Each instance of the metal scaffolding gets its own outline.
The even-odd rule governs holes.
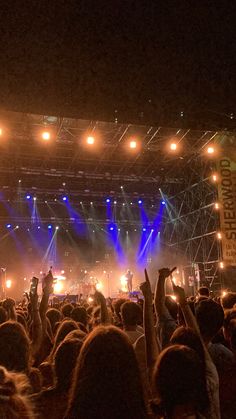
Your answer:
[[[188,165],[185,169],[187,183],[184,189],[176,194],[168,197],[167,218],[164,227],[163,236],[167,245],[182,257],[185,277],[190,278],[194,278],[194,280],[211,287],[217,287],[221,286],[221,274],[219,266],[221,258],[221,244],[217,234],[219,230],[219,221],[218,212],[215,206],[217,199],[217,187],[212,181],[212,163],[199,158],[189,160]],[[195,180],[193,183],[193,175]]]
[[[150,208],[156,209],[159,201],[163,198],[166,202],[165,217],[161,234],[164,245],[180,256],[183,262],[183,268],[187,277],[196,276],[196,270],[200,271],[200,281],[209,285],[220,285],[219,262],[221,258],[221,246],[216,234],[219,227],[218,214],[214,207],[217,196],[217,189],[210,179],[214,166],[214,161],[205,157],[204,150],[214,139],[218,132],[195,130],[133,125],[96,121],[78,120],[67,118],[6,112],[1,117],[8,136],[6,143],[2,140],[0,158],[0,187],[9,203],[16,202],[19,190],[18,179],[22,180],[21,193],[32,192],[37,195],[39,202],[52,202],[62,194],[67,193],[74,199],[92,200],[102,203],[102,197],[108,195],[118,200],[117,208],[123,198],[120,186],[124,184],[124,190],[128,200],[141,198],[146,200]],[[84,145],[84,137],[91,133],[96,136],[99,144],[99,151],[90,152]],[[41,129],[48,129],[52,135],[52,145],[40,144],[39,135]],[[127,142],[129,138],[136,138],[141,147],[136,153],[127,152]],[[172,155],[166,146],[173,139],[178,144],[179,152]],[[126,218],[122,223],[132,225],[132,220]],[[58,214],[58,218],[62,223],[66,220]],[[97,218],[96,222],[102,225],[102,218]],[[0,221],[4,222],[4,215],[0,213]],[[133,225],[137,226],[138,221],[134,220]]]

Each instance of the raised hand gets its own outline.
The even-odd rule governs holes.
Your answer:
[[[181,305],[186,304],[186,297],[184,289],[182,287],[175,285],[172,281],[173,290],[175,295],[177,299],[177,302]]]
[[[42,284],[43,291],[48,292],[49,294],[53,292],[53,282],[54,280],[51,270],[49,270],[48,274],[44,276]]]
[[[103,294],[96,289],[95,290],[94,297],[98,304],[100,304],[104,302],[104,300],[106,304],[106,300]]]
[[[32,310],[34,310],[38,309],[38,294],[37,292],[33,293],[30,292],[29,295],[29,300],[31,304]]]
[[[171,270],[168,268],[163,268],[159,270],[159,276],[161,279],[165,279],[169,277],[171,274]]]
[[[150,282],[148,274],[146,269],[144,270],[145,276],[145,282],[141,283],[140,286],[140,290],[142,291],[144,298],[150,302],[152,302],[152,294]]]

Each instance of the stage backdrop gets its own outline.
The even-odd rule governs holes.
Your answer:
[[[222,133],[218,135],[217,141],[220,147],[219,156],[217,163],[217,170],[220,176],[218,184],[218,194],[220,209],[220,224],[222,235],[222,251],[223,261],[230,266],[236,266],[236,138],[234,135],[227,133]]]

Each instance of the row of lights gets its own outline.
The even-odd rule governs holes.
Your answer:
[[[6,223],[6,228],[9,229],[17,229],[21,228],[17,224],[14,228],[11,223],[7,224]],[[148,227],[143,227],[142,230],[142,232],[145,232],[150,231],[152,234],[155,230],[153,228],[151,229]],[[48,224],[47,227],[48,230],[52,230],[53,229],[53,225],[52,224]],[[109,229],[109,231],[114,231],[116,230],[116,227],[114,226],[110,226]],[[59,230],[60,227],[56,225],[55,230]],[[41,228],[41,226],[37,226],[37,229],[40,230]],[[136,232],[139,230],[135,228],[133,231]],[[120,232],[121,230],[119,227],[117,230]],[[30,231],[29,227],[28,229],[27,227],[27,231]],[[97,231],[93,230],[93,234],[94,233]],[[126,231],[127,235],[129,232],[130,231]],[[160,234],[160,231],[157,231],[158,234]],[[105,231],[103,230],[105,229],[101,228],[102,231]],[[68,230],[65,231],[68,232]]]
[[[13,228],[12,224],[8,223],[7,225],[6,223],[6,228],[8,229],[12,229],[12,227],[15,231],[15,229],[19,229],[20,228],[19,225],[17,225],[14,227]],[[53,228],[53,227],[50,223],[48,226],[47,224],[47,229],[50,230],[54,229]],[[59,226],[57,226],[56,225],[55,230],[59,230]],[[40,230],[41,228],[41,226],[37,226],[37,229]],[[30,231],[29,227],[27,230],[28,231]]]
[[[28,194],[25,196],[26,200],[31,200],[32,198],[35,202],[37,199],[37,197],[32,197],[32,196]],[[68,200],[68,196],[64,196],[61,198],[63,202],[67,202]],[[108,204],[112,202],[111,198],[107,198],[106,201],[107,205]],[[142,205],[143,201],[140,199],[137,201],[139,205]],[[161,202],[162,205],[166,205],[166,203],[163,199]],[[117,203],[117,201],[115,200],[113,202],[115,206]],[[91,200],[90,205],[93,205],[93,203]],[[81,200],[80,202],[81,206],[83,203]],[[133,205],[133,202],[130,202],[130,205]],[[121,204],[124,206],[127,204],[123,203]],[[57,200],[55,197],[54,201],[56,202]],[[43,201],[46,203],[47,203],[47,201]],[[122,189],[124,188],[122,187],[121,187]]]
[[[213,173],[211,176],[211,180],[215,183],[219,182],[219,177],[218,173]],[[222,234],[219,230],[216,234],[216,236],[218,240],[222,240]],[[214,208],[215,210],[219,210],[220,208],[220,204],[217,202],[214,203]],[[213,154],[215,151],[213,147],[209,147],[208,149],[208,153],[211,154]],[[220,269],[224,269],[225,266],[223,261],[220,261],[219,264]]]
[[[140,142],[135,139],[131,139],[128,143],[129,148],[133,150],[141,148],[140,147]],[[170,142],[168,146],[169,150],[173,152],[175,152],[179,150],[180,148],[180,144],[177,142]],[[213,145],[209,145],[205,150],[207,154],[211,155],[215,154],[216,150],[215,146]],[[87,144],[91,146],[95,144],[95,137],[94,137],[91,136],[87,137]]]
[[[44,142],[48,142],[52,140],[53,136],[52,132],[49,130],[44,130],[40,132],[39,136]],[[136,138],[131,138],[127,143],[129,148],[132,150],[135,150],[140,148],[141,144]],[[91,147],[96,145],[96,137],[92,135],[88,135],[90,136],[87,136],[85,141],[87,145]],[[172,141],[174,142],[170,142],[168,146],[169,150],[175,152],[176,150],[177,152],[180,147],[180,143],[178,142]],[[206,150],[207,153],[211,155],[215,153],[216,149],[215,149],[214,145],[209,145]],[[4,136],[4,132],[3,128],[0,128],[0,136]]]

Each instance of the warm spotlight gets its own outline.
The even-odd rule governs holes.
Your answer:
[[[222,235],[221,232],[219,232],[217,233],[217,237],[220,241],[222,239]]]
[[[10,289],[12,285],[12,280],[11,279],[7,279],[6,282],[6,288]]]
[[[61,293],[63,290],[64,286],[63,282],[59,281],[60,282],[55,283],[54,288],[54,293]]]
[[[176,151],[177,149],[177,144],[175,143],[171,143],[170,146],[170,150],[172,151]]]
[[[123,292],[127,292],[128,291],[127,288],[127,279],[125,275],[123,275],[120,277],[121,289]]]
[[[217,211],[219,208],[219,203],[216,202],[214,205],[214,207]]]
[[[88,136],[86,141],[88,145],[94,145],[95,141],[95,138],[92,136]]]
[[[98,282],[95,287],[96,287],[96,291],[97,289],[98,291],[102,289],[103,288],[103,284],[100,282]]]
[[[224,267],[224,262],[222,260],[219,264],[220,269],[223,269]]]
[[[207,149],[207,153],[210,154],[214,154],[215,152],[215,148],[213,146],[209,146]]]
[[[42,135],[42,139],[46,141],[50,140],[51,137],[50,132],[46,131],[43,131],[41,137]]]
[[[136,149],[137,147],[137,142],[135,140],[131,140],[129,144],[129,147],[132,149]]]
[[[218,180],[218,175],[216,173],[212,175],[212,178],[213,182],[217,182]]]
[[[0,128],[0,136],[4,135],[3,134],[3,130],[4,129]]]

